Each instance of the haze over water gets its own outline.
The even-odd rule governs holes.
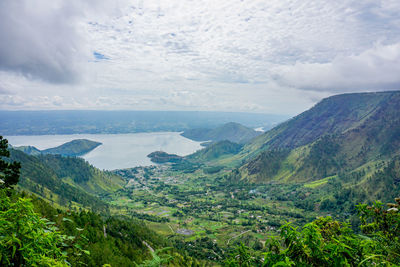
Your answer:
[[[179,132],[153,132],[149,133],[115,134],[86,134],[64,135],[50,135],[28,136],[6,136],[12,146],[22,146],[31,145],[41,150],[58,146],[75,139],[86,139],[103,143],[101,145],[82,157],[94,166],[100,169],[111,170],[116,169],[129,168],[139,166],[147,166],[153,164],[147,156],[151,152],[159,150],[183,156],[190,154],[202,148],[200,142],[196,142],[181,136]]]

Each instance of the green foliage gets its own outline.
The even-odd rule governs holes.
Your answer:
[[[372,206],[368,206],[365,204],[358,205],[358,210],[362,224],[361,228],[363,233],[369,237],[374,241],[373,245],[374,251],[374,262],[385,264],[393,264],[400,265],[400,215],[399,211],[400,205],[400,198],[396,198],[396,204],[389,203],[388,206],[391,208],[386,209],[384,204],[380,202],[375,202]]]
[[[231,254],[229,258],[225,261],[224,266],[229,267],[246,267],[255,266],[259,265],[259,261],[251,254],[249,248],[242,243],[240,243]]]
[[[165,254],[165,250],[166,251],[172,248],[165,248],[153,251],[150,247],[152,259],[148,260],[146,260],[139,265],[137,266],[142,267],[157,267],[165,265],[169,263],[173,258],[171,255]]]
[[[273,238],[269,240],[267,245],[268,251],[265,256],[265,266],[350,266],[358,265],[362,260],[362,252],[361,241],[352,231],[347,224],[335,221],[330,217],[326,217],[320,218],[313,222],[305,225],[300,232],[289,223],[286,224],[281,227],[280,239]]]
[[[67,250],[67,261],[73,266],[87,265],[88,266],[101,266],[105,264],[110,264],[113,266],[133,266],[137,263],[143,262],[151,257],[148,249],[143,243],[144,240],[153,247],[158,248],[167,246],[167,241],[161,236],[150,230],[142,221],[120,217],[111,216],[107,218],[103,218],[99,215],[93,212],[83,211],[78,213],[69,211],[64,212],[55,209],[45,202],[39,199],[33,199],[34,209],[42,216],[54,220],[54,226],[57,226],[60,232],[68,236],[75,236],[77,240]],[[75,251],[80,253],[72,253]],[[91,254],[87,254],[88,250]]]
[[[294,227],[291,223],[287,223],[280,228],[280,235],[267,240],[265,257],[262,265],[270,267],[275,266],[400,266],[400,198],[396,198],[396,204],[388,204],[389,210],[381,202],[375,202],[371,207],[361,203],[357,207],[361,222],[361,229],[365,236],[355,233],[348,224],[334,220],[330,217],[321,217],[312,222],[305,225],[301,228]],[[242,244],[235,251],[225,262],[225,266],[261,266],[255,261],[249,261],[255,258],[254,253]]]
[[[21,166],[20,163],[19,163],[15,161],[10,163],[3,158],[7,158],[10,156],[10,152],[8,150],[8,140],[2,138],[4,137],[0,136],[0,188],[2,187],[6,187],[8,188],[13,186],[17,184],[19,180],[19,175]]]
[[[33,206],[30,200],[25,198],[20,198],[16,201],[12,201],[5,190],[2,190],[0,200],[0,265],[5,266],[19,266],[23,265],[32,266],[67,266],[66,257],[67,259],[66,249],[74,238],[61,234],[51,221],[42,218],[33,210]]]

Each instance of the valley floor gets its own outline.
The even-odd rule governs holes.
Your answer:
[[[302,225],[325,213],[308,211],[295,207],[292,200],[285,200],[282,192],[293,195],[298,187],[305,188],[301,185],[292,185],[233,183],[229,182],[230,170],[224,170],[212,175],[206,174],[200,169],[192,173],[171,170],[167,165],[150,166],[115,171],[127,180],[127,187],[105,198],[112,206],[113,213],[126,215],[143,219],[150,228],[174,241],[192,252],[192,256],[214,260],[222,258],[228,247],[232,247],[240,242],[257,250],[262,249],[267,238],[272,235],[276,235],[278,229],[284,222],[289,221],[297,225]]]

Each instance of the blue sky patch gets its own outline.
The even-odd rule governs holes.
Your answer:
[[[93,53],[94,57],[98,60],[108,60],[109,58],[102,54],[98,52],[94,51]]]

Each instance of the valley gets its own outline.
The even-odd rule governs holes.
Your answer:
[[[213,260],[222,259],[228,248],[242,242],[254,249],[261,249],[267,238],[275,233],[285,221],[290,221],[297,225],[302,225],[315,219],[317,215],[322,216],[323,212],[306,212],[293,204],[296,195],[289,199],[284,199],[284,194],[294,192],[303,185],[253,184],[229,182],[230,170],[223,170],[215,174],[208,174],[201,170],[191,173],[171,170],[171,166],[155,166],[113,171],[128,181],[127,187],[109,195],[106,199],[112,206],[113,212],[144,219],[148,227],[172,240],[177,244],[190,249],[192,256],[206,259],[211,256]]]
[[[301,228],[328,220],[348,223],[355,240],[359,240],[365,221],[360,221],[360,203],[371,204],[375,201],[389,202],[398,197],[400,186],[400,157],[399,128],[400,92],[386,92],[373,94],[352,94],[335,96],[325,99],[309,110],[264,133],[258,133],[251,139],[243,143],[236,143],[231,140],[220,140],[223,135],[243,140],[240,136],[252,135],[254,130],[230,123],[218,127],[214,130],[194,130],[190,132],[198,142],[191,141],[175,133],[151,133],[159,137],[167,134],[170,138],[164,139],[164,147],[175,147],[184,140],[200,148],[200,142],[208,139],[213,142],[191,154],[173,154],[161,151],[153,145],[152,153],[146,155],[159,164],[126,168],[116,168],[111,171],[99,170],[84,159],[108,144],[85,140],[85,144],[96,148],[81,158],[75,156],[41,153],[29,148],[30,155],[22,151],[11,149],[10,160],[21,162],[21,175],[17,187],[20,192],[32,194],[59,209],[76,213],[94,211],[104,218],[116,218],[132,222],[140,222],[145,229],[165,240],[164,246],[172,246],[177,259],[183,257],[204,266],[220,266],[233,259],[230,255],[242,247],[258,264],[271,253],[270,246],[276,236],[283,234],[282,229],[292,229],[297,234]],[[130,137],[145,134],[129,134],[120,140],[121,150],[130,150],[127,141]],[[71,151],[71,142],[58,147]],[[141,243],[144,249],[150,245],[149,240],[143,239]],[[218,133],[218,137],[210,138],[212,132]],[[177,140],[167,145],[168,140]],[[87,146],[79,145],[84,151]],[[341,110],[336,109],[340,102]]]

